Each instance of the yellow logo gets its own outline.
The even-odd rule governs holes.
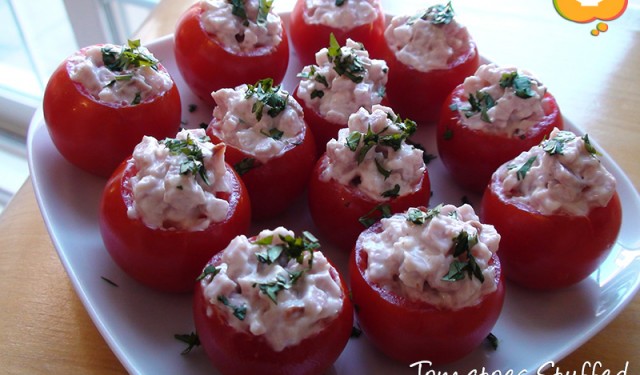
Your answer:
[[[588,23],[596,20],[609,21],[613,20],[621,16],[627,8],[628,0],[553,0],[554,6],[558,13],[564,18],[577,23]],[[596,36],[608,30],[608,25],[604,22],[599,22],[591,32],[592,35]]]

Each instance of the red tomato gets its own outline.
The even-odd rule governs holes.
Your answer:
[[[442,105],[446,98],[456,86],[462,83],[466,77],[473,75],[479,66],[480,58],[475,44],[472,40],[468,51],[449,64],[448,69],[441,69],[424,72],[419,71],[399,61],[385,42],[382,57],[386,61],[389,68],[389,76],[386,88],[386,94],[391,105],[395,112],[405,117],[410,118],[419,123],[428,123],[437,121]]]
[[[426,302],[410,300],[366,279],[364,273],[368,264],[368,257],[358,240],[350,257],[349,272],[353,303],[356,308],[358,323],[369,340],[386,355],[396,360],[409,364],[419,361],[428,360],[435,364],[448,363],[464,357],[477,347],[488,335],[496,323],[502,309],[505,295],[504,280],[500,267],[500,261],[494,253],[491,264],[497,265],[497,270],[495,278],[497,289],[484,297],[475,305],[455,310],[437,308]],[[373,225],[368,231],[380,230],[381,225]]]
[[[232,169],[227,165],[227,170],[232,173],[231,192],[226,194],[219,193],[219,197],[226,199],[230,203],[227,217],[223,222],[213,223],[203,231],[192,231],[169,229],[150,229],[139,219],[130,219],[127,214],[127,208],[131,206],[133,193],[128,180],[137,173],[136,168],[125,161],[116,170],[107,183],[101,201],[99,222],[101,234],[106,248],[113,259],[126,273],[139,282],[157,290],[169,292],[187,292],[193,290],[196,278],[202,271],[202,266],[216,253],[225,248],[236,235],[246,232],[250,224],[250,205],[248,196],[243,184]]]
[[[382,202],[375,201],[366,196],[354,186],[346,186],[333,179],[326,181],[319,180],[320,174],[328,161],[328,157],[324,154],[317,162],[310,179],[308,193],[308,200],[311,217],[322,235],[341,249],[348,251],[353,247],[359,235],[365,227],[359,220],[363,217],[379,218],[382,212],[376,208],[387,204],[391,213],[401,212],[406,210],[410,207],[427,206],[431,194],[429,177],[426,167],[419,185],[419,189],[412,193]]]
[[[221,88],[235,87],[246,82],[255,82],[265,77],[272,77],[275,83],[281,82],[286,72],[289,59],[289,42],[284,26],[281,43],[272,48],[265,48],[243,53],[234,53],[227,50],[220,44],[215,37],[207,33],[201,26],[200,19],[203,10],[200,4],[196,3],[187,10],[179,19],[175,32],[175,43],[174,48],[176,63],[182,76],[195,95],[212,106],[216,105],[211,96],[212,92]]]
[[[463,88],[460,84],[449,96],[444,103],[438,124],[436,137],[438,150],[441,160],[457,184],[467,189],[480,193],[485,189],[493,173],[499,166],[540,143],[556,126],[560,130],[564,129],[563,119],[555,99],[548,91],[542,99],[546,102],[544,106],[545,115],[541,120],[520,137],[512,137],[500,134],[492,134],[468,128],[461,123],[459,110],[452,111],[449,107],[452,103],[457,103],[463,93]]]
[[[295,346],[287,347],[281,351],[274,351],[265,339],[244,331],[239,331],[231,326],[217,304],[211,305],[204,297],[201,283],[197,283],[194,298],[194,322],[201,343],[212,363],[222,374],[245,375],[259,374],[264,375],[302,375],[323,374],[330,365],[334,363],[344,348],[350,336],[353,325],[353,308],[347,292],[348,288],[342,278],[341,281],[343,293],[341,312],[333,319],[325,323],[325,328],[318,333],[305,339]],[[213,257],[209,264],[215,265],[220,264],[221,253]]]
[[[250,196],[252,217],[259,220],[273,217],[285,211],[304,190],[307,186],[312,168],[316,159],[316,153],[315,144],[312,133],[308,131],[305,125],[301,143],[296,145],[288,145],[280,156],[271,159],[263,165],[245,151],[227,143],[225,159],[239,173]],[[225,142],[212,132],[211,124],[206,131],[214,144]],[[242,163],[252,159],[252,167],[243,170]],[[212,122],[216,122],[215,117]]]
[[[175,84],[163,95],[150,98],[136,105],[116,105],[102,102],[93,98],[82,85],[71,80],[67,66],[68,58],[59,65],[50,78],[45,90],[43,102],[43,111],[46,125],[54,145],[66,160],[87,172],[104,177],[109,177],[119,164],[132,153],[133,149],[146,134],[160,139],[175,136],[180,126],[181,116],[181,103],[178,90]],[[158,63],[158,69],[167,72],[162,65]],[[88,47],[78,52],[84,54]]]
[[[572,285],[586,278],[603,262],[616,240],[621,224],[621,206],[619,197],[616,192],[606,207],[592,209],[587,216],[575,216],[563,214],[545,215],[536,212],[525,206],[508,203],[500,184],[493,178],[483,194],[481,210],[481,220],[488,224],[492,224],[501,235],[500,256],[506,278],[524,287],[542,290],[556,289]]]
[[[299,61],[304,65],[315,64],[315,55],[319,50],[328,46],[331,32],[333,33],[341,46],[345,45],[347,38],[362,43],[368,51],[372,58],[378,58],[382,55],[378,50],[378,46],[384,43],[385,16],[379,3],[378,6],[377,17],[372,23],[358,26],[348,29],[339,29],[321,24],[306,24],[303,14],[306,10],[306,2],[303,0],[298,0],[294,6],[290,19],[290,29],[291,41],[297,53]]]

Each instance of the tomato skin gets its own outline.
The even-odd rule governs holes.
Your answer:
[[[311,216],[321,235],[325,238],[344,251],[350,251],[364,228],[358,219],[374,210],[381,202],[389,205],[392,213],[401,212],[411,207],[427,206],[431,195],[429,175],[426,167],[420,184],[420,188],[413,193],[383,202],[374,201],[365,195],[353,186],[345,186],[333,179],[326,181],[320,180],[320,174],[328,162],[328,158],[325,153],[316,163],[310,179],[308,193],[308,203]],[[378,211],[372,214],[380,216]]]
[[[617,238],[620,229],[622,213],[620,200],[616,191],[607,206],[592,209],[587,216],[574,216],[562,214],[543,215],[526,207],[506,202],[499,183],[493,178],[483,195],[481,206],[481,221],[493,225],[501,235],[500,254],[504,272],[507,279],[523,287],[538,290],[552,290],[567,287],[583,280],[599,267],[609,253]]]
[[[201,343],[212,363],[222,374],[245,375],[259,374],[264,375],[282,375],[323,374],[329,366],[335,362],[348,342],[353,326],[353,307],[348,295],[346,282],[341,277],[343,309],[323,330],[294,346],[288,347],[279,352],[274,351],[264,338],[245,332],[238,331],[229,325],[218,305],[211,306],[204,298],[201,283],[197,283],[194,296],[194,322]],[[218,265],[221,261],[221,253],[215,255],[209,264]],[[207,308],[211,309],[212,315],[207,315]]]
[[[313,135],[305,125],[302,142],[296,146],[290,145],[283,154],[270,160],[263,165],[256,160],[256,166],[240,176],[250,196],[252,216],[256,221],[274,217],[289,208],[296,198],[306,189],[311,171],[316,160],[316,150]],[[244,159],[253,157],[244,151],[227,143],[225,157],[226,161],[233,167]],[[217,121],[214,117],[206,132],[214,144],[225,142],[212,132],[213,124]]]
[[[350,29],[342,29],[320,24],[307,24],[304,19],[303,13],[306,8],[304,0],[298,0],[295,4],[290,17],[290,34],[291,42],[303,66],[310,65],[315,63],[315,54],[321,49],[329,46],[330,35],[332,32],[340,45],[344,46],[347,38],[363,44],[372,58],[380,58],[382,53],[378,51],[380,45],[384,43],[385,16],[380,4],[378,4],[377,17],[372,23],[358,26]]]
[[[428,303],[409,300],[368,281],[363,275],[367,266],[367,256],[359,239],[350,257],[349,272],[353,303],[356,309],[358,323],[369,340],[386,355],[398,361],[409,364],[419,361],[428,360],[435,364],[449,363],[465,356],[478,347],[487,336],[496,323],[501,312],[505,296],[505,286],[504,277],[501,271],[499,258],[494,253],[492,260],[497,269],[495,278],[497,289],[493,292],[484,296],[478,304],[457,310],[439,309]],[[381,225],[377,224],[366,230],[371,231],[379,230]]]
[[[174,39],[174,50],[177,67],[185,81],[195,95],[213,107],[215,103],[211,96],[212,92],[222,88],[232,88],[245,83],[252,83],[269,76],[277,84],[281,82],[287,70],[289,59],[289,41],[284,25],[281,43],[268,51],[259,50],[239,54],[228,52],[202,28],[199,19],[203,11],[202,7],[197,2],[187,10],[179,19],[176,27]]]
[[[463,82],[465,78],[474,74],[480,64],[480,59],[475,42],[471,41],[471,46],[467,53],[461,56],[449,65],[448,69],[439,69],[422,72],[404,64],[397,59],[394,52],[390,49],[385,41],[383,45],[383,57],[389,68],[389,78],[386,87],[386,94],[393,110],[404,117],[409,118],[421,124],[435,123],[440,115],[442,104],[454,88]]]
[[[449,96],[443,104],[440,119],[437,126],[436,138],[439,155],[443,163],[456,183],[464,188],[481,194],[487,185],[494,171],[501,165],[542,142],[545,137],[556,127],[564,130],[564,122],[555,98],[548,91],[544,97],[545,103],[545,115],[542,120],[533,126],[524,134],[524,138],[512,137],[500,134],[492,134],[469,128],[461,123],[459,111],[452,111],[448,106],[458,101],[462,95],[463,88],[460,84]]]
[[[132,153],[133,149],[145,135],[153,136],[159,139],[175,136],[180,127],[181,115],[181,99],[175,82],[170,90],[159,96],[136,105],[123,106],[103,103],[93,98],[82,85],[71,80],[67,68],[68,59],[64,60],[52,74],[45,89],[43,101],[43,112],[46,125],[54,145],[63,157],[72,164],[92,174],[108,178],[120,163]],[[166,72],[165,68],[158,64],[158,69]]]
[[[237,235],[247,231],[251,221],[249,197],[243,184],[229,165],[226,169],[233,173],[231,193],[224,195],[230,204],[227,217],[223,222],[213,223],[203,231],[169,230],[151,229],[144,224],[141,219],[130,219],[127,215],[127,207],[133,196],[130,184],[125,182],[138,172],[134,166],[125,161],[116,170],[107,183],[101,200],[99,221],[101,234],[106,248],[113,259],[127,274],[139,282],[159,291],[180,293],[192,291],[197,277],[202,271],[202,267],[213,255],[226,247],[229,241]]]

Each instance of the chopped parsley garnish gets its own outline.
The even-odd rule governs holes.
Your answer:
[[[211,278],[215,277],[220,271],[220,269],[212,265],[207,265],[204,269],[202,273],[196,278],[196,281],[200,281],[204,279],[209,276],[211,276]]]
[[[235,171],[241,176],[243,175],[252,169],[258,166],[257,163],[256,159],[248,157],[247,157],[238,162],[233,165]]]
[[[134,99],[133,99],[131,104],[134,105],[140,104],[141,100],[141,94],[140,92],[136,92]]]
[[[366,228],[368,228],[376,222],[382,218],[386,218],[391,217],[392,213],[391,214],[391,209],[389,205],[385,203],[376,206],[364,215],[359,218],[359,222]]]
[[[335,3],[335,5],[339,7],[343,5],[345,5],[343,4],[347,1],[345,0],[336,0]]]
[[[353,53],[343,54],[341,47],[338,42],[333,33],[330,33],[330,44],[328,50],[328,60],[334,64],[333,68],[339,76],[345,76],[355,83],[363,82],[366,69],[363,63],[359,57]]]
[[[195,112],[197,109],[197,105],[195,104],[189,104],[188,107],[188,111],[191,113]]]
[[[486,339],[487,342],[493,350],[497,350],[499,346],[499,340],[493,333],[489,333]]]
[[[431,6],[424,11],[422,11],[408,19],[407,25],[411,25],[415,23],[418,19],[421,19],[435,25],[442,25],[449,24],[453,19],[455,14],[450,0],[446,5],[439,4]]]
[[[289,260],[294,259],[301,265],[303,261],[305,251],[310,254],[308,267],[312,267],[313,256],[313,252],[320,247],[318,239],[308,231],[304,231],[302,237],[284,236],[280,236],[281,244],[273,244],[273,236],[268,236],[252,243],[255,245],[266,246],[266,250],[256,253],[256,257],[260,263],[269,265],[281,260],[285,265]]]
[[[440,214],[440,210],[442,209],[442,204],[440,204],[432,209],[428,209],[426,212],[418,208],[408,208],[406,216],[407,220],[417,225],[421,225],[432,219],[436,216]]]
[[[191,138],[190,134],[187,134],[187,140],[181,140],[173,138],[167,138],[160,142],[168,148],[171,154],[176,155],[182,155],[186,156],[186,160],[181,163],[180,168],[180,174],[184,175],[191,174],[195,176],[200,176],[203,181],[206,185],[210,185],[207,175],[207,171],[204,164],[204,157],[201,149],[193,138]],[[207,136],[199,138],[201,142],[209,142],[210,138]]]
[[[128,41],[128,45],[123,45],[120,51],[115,50],[109,46],[102,47],[101,52],[104,65],[112,72],[120,72],[125,70],[147,66],[157,70],[158,60],[151,55],[144,53],[140,50],[140,40]],[[122,78],[125,80],[131,79],[130,78]]]
[[[391,175],[391,170],[388,170],[384,168],[384,167],[378,159],[374,159],[375,164],[377,169],[380,174],[382,174],[385,180]]]
[[[322,98],[324,95],[324,91],[315,89],[311,91],[310,97],[311,99],[318,98]]]
[[[524,179],[531,168],[533,164],[536,161],[537,157],[535,156],[531,156],[516,172],[516,176],[519,181]]]
[[[181,352],[182,355],[186,355],[186,354],[190,353],[193,348],[201,345],[198,335],[194,332],[193,332],[189,334],[175,334],[174,337],[177,340],[187,344],[188,346],[186,349]]]
[[[256,21],[257,25],[262,26],[264,26],[267,22],[267,20],[268,14],[272,7],[274,0],[260,0],[259,3],[258,13]]]
[[[382,197],[389,198],[395,198],[399,196],[400,186],[399,184],[395,184],[393,188],[383,192],[381,195]]]
[[[432,161],[436,159],[437,157],[436,155],[428,153],[424,146],[421,144],[408,139],[406,141],[407,145],[408,144],[419,150],[423,151],[423,162],[427,165]]]
[[[482,283],[484,280],[484,276],[474,257],[471,252],[471,250],[478,242],[477,235],[470,236],[467,232],[463,230],[453,240],[453,254],[454,260],[450,265],[449,272],[441,279],[444,281],[449,281],[453,282],[463,280],[466,274],[471,280],[474,276]]]
[[[277,305],[277,295],[280,291],[290,289],[295,283],[302,275],[304,271],[298,271],[296,272],[287,272],[287,275],[282,274],[278,274],[275,281],[270,282],[266,283],[257,283],[252,286],[256,287],[257,286],[262,293],[266,295]]]
[[[585,149],[593,156],[597,156],[601,155],[591,143],[589,139],[588,134],[586,134],[582,137],[582,141],[583,140],[585,145]]]
[[[249,26],[249,22],[245,7],[244,6],[244,1],[242,0],[229,0],[229,4],[230,2],[232,6],[232,14],[242,20],[244,26]]]
[[[542,140],[541,146],[545,152],[546,152],[550,155],[563,155],[564,147],[566,143],[575,139],[575,135],[571,132],[567,131],[559,131],[554,138]]]
[[[246,316],[247,309],[246,305],[239,306],[231,304],[226,296],[222,295],[218,295],[217,300],[232,310],[234,316],[240,320],[244,320]]]
[[[268,131],[270,132],[266,132],[263,130],[261,130],[261,134],[262,134],[275,140],[280,140],[284,134],[284,132],[276,128],[273,128]]]
[[[114,287],[118,287],[120,286],[111,280],[103,276],[101,276],[101,279],[107,283]]]
[[[518,71],[510,73],[504,73],[501,78],[499,83],[502,88],[512,87],[515,91],[516,96],[525,99],[533,97],[535,93],[531,88],[531,84],[532,80],[528,77],[519,75],[517,72]]]
[[[495,105],[495,100],[491,96],[491,95],[482,91],[476,91],[476,94],[469,94],[469,101],[470,107],[463,108],[464,115],[468,118],[478,113],[479,113],[482,120],[488,123],[491,123],[491,120],[488,115],[487,111]]]
[[[281,89],[280,85],[273,86],[273,78],[267,78],[258,81],[255,85],[247,85],[245,99],[250,99],[253,95],[257,99],[252,108],[252,113],[256,114],[256,120],[261,121],[265,108],[268,115],[273,118],[280,114],[285,109],[289,95],[289,93]]]

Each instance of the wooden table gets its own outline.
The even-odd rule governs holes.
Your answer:
[[[458,0],[454,5],[477,40],[481,54],[497,62],[515,65],[535,71],[555,95],[566,117],[589,133],[592,139],[608,152],[630,178],[636,189],[640,186],[640,132],[637,112],[640,106],[640,7],[632,1],[624,14],[616,20],[609,22],[609,30],[597,37],[589,35],[596,23],[578,24],[562,19],[554,10],[551,1],[534,1],[525,3],[508,0],[495,0],[479,2]],[[0,217],[0,372],[12,374],[118,374],[126,372],[96,329],[77,296],[53,248],[36,203],[32,183],[27,180]],[[636,296],[622,313],[601,332],[558,364],[563,371],[580,370],[585,362],[600,362],[614,374],[624,369],[628,362],[628,374],[640,374],[640,324],[637,319],[640,313],[640,296]],[[163,0],[136,34],[144,42],[172,32],[177,17],[188,5],[189,1]],[[387,6],[388,11],[411,11],[417,2],[404,2]],[[279,9],[290,7],[291,1],[279,0]],[[603,374],[602,369],[593,374]]]

